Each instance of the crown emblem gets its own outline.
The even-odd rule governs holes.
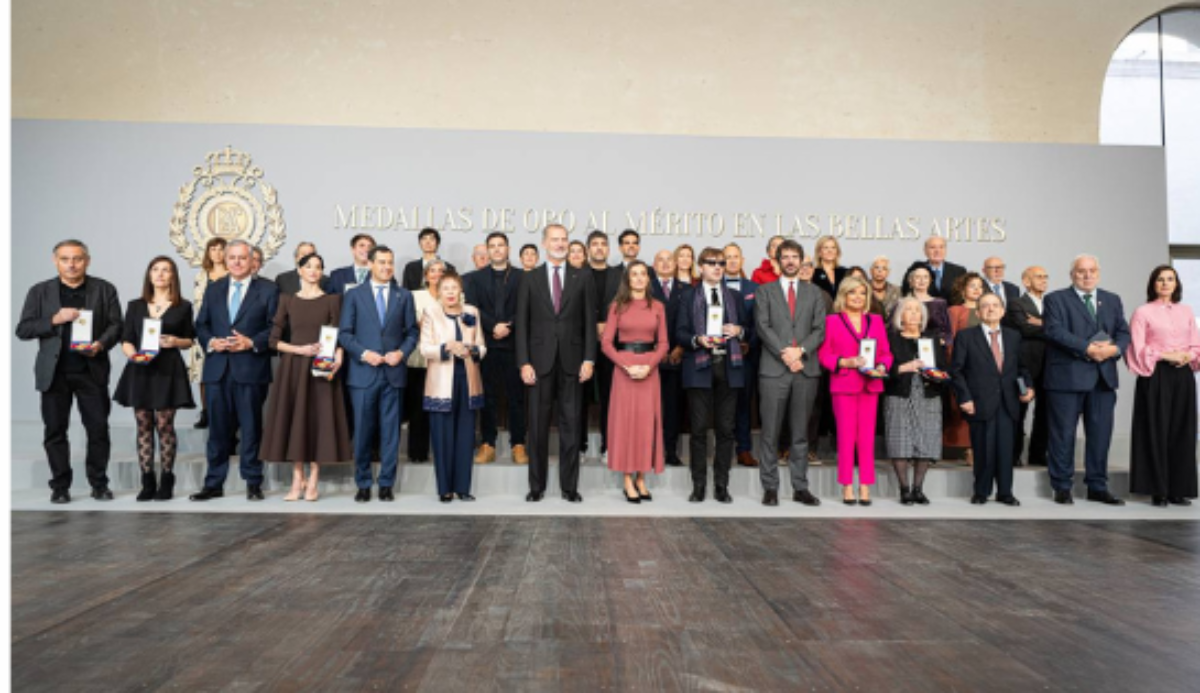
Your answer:
[[[202,265],[204,250],[209,240],[215,237],[244,240],[262,249],[265,260],[275,256],[286,240],[286,226],[276,190],[263,180],[263,170],[254,164],[250,155],[227,146],[222,150],[211,152],[205,157],[204,164],[193,169],[193,178],[180,188],[169,225],[169,239],[182,259],[194,267]]]

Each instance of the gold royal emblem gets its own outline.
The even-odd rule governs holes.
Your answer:
[[[171,217],[169,237],[180,256],[195,268],[202,264],[204,250],[209,240],[215,237],[244,240],[263,250],[264,262],[275,256],[286,238],[286,226],[276,190],[262,179],[263,169],[252,165],[251,156],[228,146],[223,150],[208,154],[204,166],[197,166],[193,171],[193,179],[181,188]]]

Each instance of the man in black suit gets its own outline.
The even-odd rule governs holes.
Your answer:
[[[511,266],[509,259],[509,243],[505,233],[497,231],[487,235],[486,247],[490,264],[464,276],[466,301],[479,310],[487,348],[487,356],[482,363],[485,403],[480,413],[481,443],[474,460],[478,465],[494,462],[497,437],[496,411],[503,396],[508,414],[508,430],[513,462],[519,465],[529,464],[529,457],[526,449],[525,392],[516,363],[514,326],[520,282],[526,273]]]
[[[687,287],[677,281],[674,255],[671,250],[661,250],[654,257],[654,276],[650,280],[651,295],[664,304],[668,327],[669,353],[659,366],[661,402],[663,412],[663,433],[666,464],[670,466],[683,466],[678,454],[678,442],[680,427],[680,411],[684,394],[681,378],[681,364],[684,354],[684,348],[678,344],[676,333],[678,307]]]
[[[112,407],[108,387],[110,371],[109,351],[119,343],[123,325],[121,308],[115,288],[105,280],[87,275],[90,258],[87,246],[79,240],[66,240],[57,244],[52,251],[59,277],[36,284],[29,290],[16,330],[17,337],[22,340],[39,339],[39,348],[35,363],[35,387],[41,394],[41,410],[44,426],[44,445],[51,471],[51,503],[67,503],[73,478],[68,431],[73,400],[77,402],[87,435],[86,472],[95,500],[113,500],[106,473],[111,449],[108,418]],[[91,311],[90,341],[73,343],[72,334],[76,322],[84,329],[88,314],[80,311]]]
[[[560,486],[564,498],[570,502],[582,502],[582,496],[578,493],[580,402],[582,387],[592,376],[597,348],[594,298],[583,270],[575,270],[567,264],[568,236],[566,228],[553,223],[543,230],[543,243],[548,260],[524,277],[519,286],[517,312],[515,317],[517,360],[523,381],[531,388],[530,427],[532,434],[532,462],[529,466],[530,491],[525,500],[532,502],[542,501],[547,483],[549,457],[548,450],[551,413],[556,404],[560,444],[559,463]]]
[[[597,347],[596,352],[596,377],[590,386],[585,386],[585,394],[581,401],[582,411],[582,424],[580,428],[580,450],[586,454],[588,447],[588,404],[594,401],[599,404],[599,430],[601,441],[600,454],[604,456],[607,450],[607,431],[608,409],[613,373],[613,364],[599,349],[598,343],[604,329],[609,307],[616,294],[624,268],[624,264],[608,266],[609,245],[607,233],[596,229],[587,236],[588,266],[583,276],[589,277],[594,299]]]
[[[1009,302],[1004,322],[1009,327],[1018,331],[1022,337],[1021,345],[1022,359],[1030,373],[1034,389],[1041,392],[1043,381],[1045,346],[1045,338],[1043,324],[1043,298],[1048,285],[1048,274],[1043,267],[1033,266],[1023,271],[1022,280],[1027,292],[1015,300]],[[1034,413],[1027,460],[1028,465],[1046,466],[1048,435],[1046,397],[1039,397],[1033,405]],[[1014,462],[1018,467],[1025,440],[1024,422],[1031,404],[1022,403],[1015,436]]]
[[[274,280],[281,294],[294,295],[299,292],[301,285],[297,268],[278,274]],[[317,248],[312,242],[302,241],[296,247],[294,253],[294,261],[297,265],[301,259],[309,255],[317,255]],[[321,289],[327,293],[333,293],[329,275],[323,275],[320,282]]]
[[[241,431],[239,458],[240,473],[247,486],[247,500],[262,500],[263,465],[258,455],[262,429],[262,410],[272,378],[269,348],[269,337],[278,302],[278,289],[273,283],[256,279],[251,274],[252,248],[241,239],[230,241],[226,249],[227,276],[208,285],[196,324],[197,339],[206,352],[202,380],[206,386],[207,409],[210,415],[210,429],[206,452],[208,467],[203,489],[189,498],[194,501],[205,501],[224,496],[223,487],[227,474],[235,424]]]
[[[1020,297],[1020,291],[1016,285],[1004,279],[1006,267],[1004,260],[994,256],[987,258],[984,262],[982,274],[985,284],[985,289],[999,296],[1005,309]]]
[[[402,287],[410,291],[415,291],[424,288],[425,266],[430,262],[440,259],[438,252],[441,240],[440,234],[436,229],[427,227],[419,231],[418,242],[422,252],[422,258],[406,263],[402,278]],[[454,265],[445,262],[447,272],[456,272]]]
[[[930,295],[950,301],[954,281],[967,272],[963,266],[946,261],[946,240],[939,236],[932,236],[924,243],[925,260],[914,262],[907,270],[903,282],[902,289],[908,286],[908,274],[917,267],[925,267],[931,272],[932,280],[929,289]]]
[[[995,484],[997,502],[1012,506],[1021,504],[1012,494],[1013,468],[1013,431],[1019,416],[1020,404],[1030,402],[1034,395],[1028,371],[1020,361],[1020,335],[1014,330],[1000,325],[1005,310],[999,296],[985,293],[979,300],[977,310],[982,323],[979,327],[960,331],[955,340],[951,370],[957,401],[969,424],[971,446],[974,453],[974,492],[970,502],[974,504],[985,504]],[[1019,377],[1026,386],[1023,393],[1018,381]]]

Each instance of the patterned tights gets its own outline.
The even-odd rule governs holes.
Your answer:
[[[143,473],[153,472],[154,440],[155,429],[158,434],[162,471],[172,473],[176,455],[177,439],[174,423],[176,409],[157,410],[137,409],[135,413],[137,428],[137,441],[139,465]]]

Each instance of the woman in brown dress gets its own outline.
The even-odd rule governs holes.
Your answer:
[[[339,326],[342,297],[324,293],[320,287],[324,260],[312,253],[300,259],[298,266],[301,289],[296,295],[281,295],[269,341],[271,348],[280,352],[280,365],[276,374],[267,417],[263,424],[266,435],[261,456],[264,460],[294,463],[293,482],[285,501],[305,500],[314,501],[318,498],[319,464],[353,460],[341,379],[334,377],[343,364],[343,351],[340,347],[335,350],[333,369],[325,375],[313,375],[313,360],[320,352],[321,326]],[[306,461],[311,463],[310,476],[305,481],[303,465]],[[290,334],[289,342],[282,341],[283,334]]]
[[[649,268],[639,260],[629,264],[609,311],[601,343],[602,351],[615,365],[609,405],[608,428],[608,467],[624,474],[624,493],[627,501],[634,503],[653,500],[645,484],[645,472],[662,473],[664,465],[660,384],[658,366],[668,352],[667,321],[663,304],[649,297]]]
[[[978,301],[986,290],[982,276],[975,272],[967,272],[955,281],[951,291],[951,304],[948,309],[950,333],[950,338],[946,345],[947,362],[952,359],[954,339],[960,331],[979,326],[981,322],[977,310]],[[943,432],[943,447],[962,452],[963,458],[967,465],[973,465],[973,455],[971,447],[968,423],[963,417],[959,408],[954,402],[953,388],[946,388],[951,405],[944,409],[945,413]]]

